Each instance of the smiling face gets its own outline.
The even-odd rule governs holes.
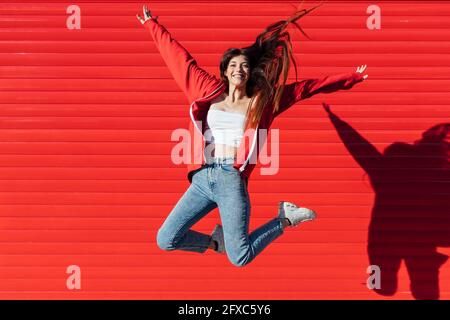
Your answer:
[[[239,55],[234,57],[229,61],[228,66],[225,72],[225,76],[227,77],[229,83],[234,85],[238,87],[245,87],[246,84],[249,78],[250,73],[250,69],[249,62],[247,57],[243,55]]]

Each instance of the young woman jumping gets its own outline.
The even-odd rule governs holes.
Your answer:
[[[287,19],[269,25],[256,39],[252,45],[244,48],[230,48],[223,55],[220,62],[220,79],[198,66],[196,61],[184,47],[174,39],[144,5],[143,10],[144,17],[137,15],[138,19],[151,34],[156,46],[174,78],[191,103],[189,113],[191,120],[189,128],[193,140],[194,135],[200,135],[201,145],[191,147],[193,156],[187,164],[190,185],[157,232],[157,245],[164,250],[182,250],[204,253],[208,248],[227,255],[231,263],[236,266],[246,266],[273,241],[284,233],[284,228],[297,226],[302,222],[316,219],[316,213],[311,209],[299,207],[289,201],[279,201],[278,216],[249,233],[250,203],[248,191],[248,179],[256,164],[261,147],[257,142],[262,131],[267,132],[275,118],[297,102],[319,93],[327,93],[342,89],[349,89],[356,83],[363,81],[368,76],[362,74],[366,66],[358,67],[356,71],[315,79],[308,79],[286,84],[291,58],[297,74],[290,37],[286,29],[291,22],[305,35],[296,21],[317,7],[298,11]],[[193,225],[215,208],[219,209],[222,226],[218,223],[210,236],[190,229]],[[251,143],[241,143],[250,129]]]

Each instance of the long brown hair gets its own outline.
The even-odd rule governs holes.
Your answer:
[[[250,66],[250,77],[246,86],[246,92],[247,96],[251,97],[250,106],[254,106],[247,109],[246,120],[244,128],[250,127],[255,128],[262,116],[265,107],[273,97],[274,113],[278,110],[281,96],[283,92],[283,87],[287,81],[290,64],[290,59],[292,59],[295,70],[295,74],[297,79],[297,68],[293,54],[292,45],[289,33],[285,30],[290,22],[294,25],[309,39],[311,39],[302,29],[296,21],[321,5],[321,3],[311,8],[297,11],[285,20],[278,21],[268,26],[262,33],[258,35],[254,43],[247,47],[241,49],[237,48],[230,48],[223,54],[220,64],[220,78],[228,85],[228,80],[225,74],[227,68],[230,60],[234,57],[242,54],[248,58]]]

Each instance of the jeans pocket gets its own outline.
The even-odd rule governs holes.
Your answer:
[[[202,168],[199,168],[195,170],[190,173],[191,175],[191,179],[193,183],[194,179],[194,177],[205,167],[200,167]]]

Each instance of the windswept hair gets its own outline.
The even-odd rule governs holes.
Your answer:
[[[230,60],[234,57],[240,55],[246,56],[249,61],[250,69],[250,76],[246,86],[246,92],[247,96],[251,97],[250,104],[253,109],[248,108],[245,127],[255,128],[262,116],[265,107],[273,98],[274,112],[278,110],[281,96],[288,77],[288,73],[292,60],[295,70],[295,74],[297,79],[297,69],[291,43],[290,36],[286,29],[291,22],[294,25],[309,39],[311,39],[302,29],[296,21],[318,7],[322,5],[322,3],[309,9],[305,9],[297,11],[285,20],[281,20],[270,25],[258,36],[253,44],[247,47],[241,48],[230,48],[223,54],[220,64],[220,77],[228,86],[228,80],[225,74],[227,68]]]

